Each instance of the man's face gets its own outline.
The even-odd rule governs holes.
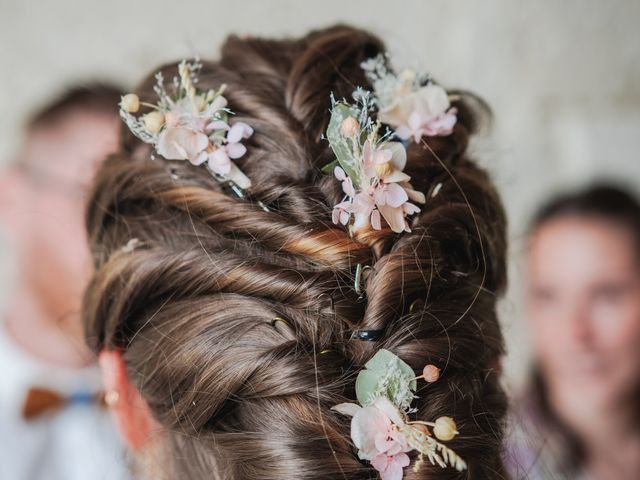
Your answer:
[[[79,332],[78,314],[83,290],[91,272],[89,255],[84,227],[84,207],[91,180],[102,160],[117,147],[119,121],[118,117],[75,110],[64,115],[57,123],[36,128],[27,138],[22,160],[29,168],[13,177],[13,193],[1,206],[4,223],[18,257],[18,272],[35,292],[42,308],[64,327]]]

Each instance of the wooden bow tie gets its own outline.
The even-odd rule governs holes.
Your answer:
[[[41,416],[47,413],[52,413],[71,405],[88,405],[95,404],[103,407],[106,406],[104,392],[100,391],[96,393],[86,392],[79,392],[69,395],[65,395],[48,388],[38,387],[31,387],[27,393],[22,409],[22,417],[28,420],[32,420]]]

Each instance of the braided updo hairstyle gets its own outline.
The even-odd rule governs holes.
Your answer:
[[[417,473],[406,467],[405,479],[504,478],[500,450],[506,401],[499,383],[499,363],[504,346],[495,308],[497,295],[505,288],[505,218],[501,203],[486,173],[467,156],[468,139],[478,126],[477,102],[462,94],[457,96],[458,121],[451,136],[428,138],[428,145],[410,144],[406,170],[415,189],[426,193],[427,202],[411,220],[411,233],[396,234],[388,228],[364,231],[352,238],[345,227],[331,223],[331,209],[343,196],[339,181],[319,169],[335,158],[323,136],[329,120],[330,96],[349,98],[356,85],[370,88],[359,63],[386,50],[380,40],[366,31],[338,25],[291,41],[228,37],[218,62],[204,61],[198,86],[204,90],[226,84],[225,94],[237,120],[251,125],[256,133],[245,142],[248,154],[234,161],[252,181],[251,198],[240,199],[226,193],[206,169],[185,162],[150,158],[152,150],[124,129],[121,151],[106,161],[97,176],[88,208],[87,225],[96,271],[83,301],[86,339],[96,353],[105,348],[121,349],[130,380],[141,392],[156,420],[167,430],[166,479],[360,479],[377,478],[369,463],[359,461],[351,444],[349,419],[331,410],[335,404],[355,401],[355,376],[380,348],[389,349],[418,371],[429,362],[442,369],[441,379],[432,384],[419,383],[416,418],[433,419],[446,414],[454,418],[461,434],[448,443],[469,465],[465,472],[424,464]],[[146,79],[136,93],[144,100],[153,101],[153,77]],[[360,294],[353,286],[357,263],[368,267]],[[364,341],[353,336],[358,330],[380,330],[378,341]],[[176,63],[161,68],[166,79],[175,75]],[[133,238],[139,241],[137,248],[122,249]],[[266,212],[257,202],[270,206]]]

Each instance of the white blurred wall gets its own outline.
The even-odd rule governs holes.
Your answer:
[[[70,84],[89,79],[106,79],[132,85],[161,62],[199,54],[203,57],[215,56],[218,46],[229,32],[276,36],[304,34],[308,29],[344,21],[370,29],[385,39],[399,66],[414,66],[430,72],[443,84],[472,90],[486,99],[495,112],[495,123],[491,136],[480,140],[474,147],[483,164],[491,170],[502,194],[511,220],[511,288],[501,308],[510,352],[506,367],[511,380],[517,384],[525,371],[528,352],[519,306],[521,267],[519,261],[522,231],[533,209],[552,191],[605,176],[626,181],[639,191],[640,179],[640,2],[632,0],[546,0],[542,1],[492,0],[357,1],[349,0],[245,0],[241,1],[199,0],[54,0],[46,1],[0,0],[0,106],[0,166],[10,160],[18,151],[22,123],[29,112]],[[6,292],[9,251],[0,249],[0,307]]]

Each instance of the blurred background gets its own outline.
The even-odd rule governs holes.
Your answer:
[[[445,86],[471,90],[487,100],[496,118],[491,129],[472,146],[479,161],[491,171],[507,207],[510,223],[511,287],[500,308],[509,350],[506,367],[509,384],[516,386],[524,377],[530,354],[521,316],[521,256],[523,232],[534,210],[552,193],[600,179],[621,180],[637,193],[640,185],[640,69],[640,2],[628,0],[581,0],[521,2],[510,0],[430,0],[410,1],[278,0],[260,1],[182,0],[178,2],[137,0],[84,1],[64,0],[33,2],[0,0],[0,64],[4,73],[0,93],[0,167],[9,163],[18,153],[25,121],[34,109],[63,92],[68,85],[97,80],[112,81],[131,89],[142,76],[161,63],[191,56],[215,57],[219,45],[229,33],[274,36],[301,35],[313,28],[344,22],[372,30],[386,41],[397,67],[409,66],[430,72]],[[13,269],[11,253],[3,239],[0,250],[0,312],[6,299]]]

